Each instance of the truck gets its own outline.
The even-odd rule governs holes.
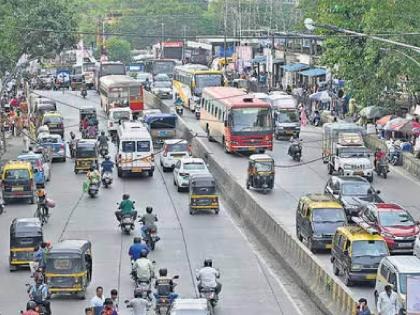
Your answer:
[[[280,140],[281,138],[293,136],[298,138],[300,133],[300,129],[299,112],[297,108],[297,101],[293,96],[285,94],[276,93],[268,96],[268,99],[272,107],[273,113],[273,119],[274,133],[277,140]]]
[[[329,123],[324,125],[323,129],[322,148],[322,154],[323,162],[327,164],[328,172],[331,175],[337,173],[342,176],[362,176],[367,178],[369,182],[373,182],[373,165],[371,161],[371,151],[365,147],[364,142],[365,131],[362,127],[352,123]]]

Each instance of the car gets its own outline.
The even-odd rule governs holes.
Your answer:
[[[338,276],[344,273],[344,282],[346,286],[351,286],[356,282],[371,282],[376,280],[378,266],[383,257],[389,256],[389,251],[385,241],[380,235],[370,233],[366,230],[359,226],[344,226],[337,229],[333,239],[330,259],[333,265],[333,273]]]
[[[374,202],[375,203],[382,203],[383,201],[379,196],[380,192],[379,190],[375,190],[368,180],[360,176],[331,176],[324,189],[324,193],[331,196],[342,204],[348,217],[357,216],[361,210],[362,206],[368,203]]]
[[[154,81],[167,81],[171,82],[171,80],[167,74],[161,73],[163,74],[158,74],[154,77]]]
[[[147,79],[148,79],[150,84],[151,83],[153,82],[153,75],[149,73],[145,72],[139,72],[137,73],[136,74],[135,79],[142,84],[145,84]]]
[[[43,134],[38,136],[38,141],[41,146],[45,148],[50,148],[51,156],[52,161],[57,160],[64,162],[66,161],[66,145],[64,141],[59,134]]]
[[[43,126],[48,126],[50,134],[57,134],[61,136],[63,139],[64,135],[64,117],[59,113],[55,111],[53,112],[46,112],[43,116],[41,124]]]
[[[181,299],[177,298],[173,303],[171,307],[170,315],[208,315],[212,314],[212,311],[207,300],[203,298],[189,299]]]
[[[115,107],[117,108],[113,108],[109,109],[107,125],[107,128],[110,135],[116,134],[119,124],[120,126],[121,121],[131,121],[133,120],[133,116],[131,111],[129,107]]]
[[[160,163],[162,167],[164,172],[168,171],[173,169],[178,161],[179,160],[185,157],[188,157],[192,155],[190,147],[187,141],[182,139],[168,139],[164,141],[162,151],[160,155]]]
[[[152,83],[151,87],[151,91],[152,93],[160,98],[166,98],[171,99],[173,95],[172,84],[170,81],[156,81]]]
[[[414,245],[414,247],[413,252],[416,257],[420,259],[420,234],[419,234],[416,239]]]
[[[400,255],[398,256],[389,256],[382,259],[378,269],[374,292],[375,302],[375,306],[377,303],[379,294],[384,291],[386,285],[393,285],[393,290],[397,293],[400,310],[397,314],[406,314],[405,305],[406,305],[407,289],[407,276],[420,277],[420,260],[414,256],[410,255]]]
[[[375,228],[380,235],[385,239],[391,254],[413,254],[414,243],[420,231],[418,224],[413,218],[407,210],[396,204],[392,203],[373,203],[364,206],[360,216],[362,220],[370,226]]]
[[[347,220],[344,208],[335,200],[330,195],[316,194],[308,194],[300,198],[296,212],[296,236],[301,241],[306,240],[308,248],[313,252],[324,249],[331,249],[332,238],[337,228],[346,224]]]
[[[189,191],[189,174],[208,174],[209,172],[206,164],[203,159],[197,158],[187,157],[189,158],[184,158],[178,161],[175,166],[173,171],[174,179],[174,184],[177,188],[178,192],[181,192],[182,190]]]
[[[50,180],[50,175],[51,177],[50,170],[51,172],[49,163],[45,160],[42,154],[38,154],[30,152],[29,153],[25,153],[18,156],[17,159],[20,161],[26,161],[30,162],[32,166],[34,171],[34,175],[37,187],[45,187],[46,182]]]

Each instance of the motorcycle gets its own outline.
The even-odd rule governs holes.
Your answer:
[[[295,161],[299,162],[301,161],[302,151],[302,145],[300,140],[298,141],[291,141],[290,145],[288,149],[288,155],[292,157]]]
[[[33,286],[27,283],[28,284],[25,284],[27,288],[27,292],[29,296],[30,300],[29,301],[35,302],[37,306],[36,307],[36,313],[37,311],[39,315],[51,315],[51,312],[48,312],[47,306],[42,303],[40,303],[34,299],[31,295],[32,287]],[[44,300],[43,302],[45,302]]]
[[[153,227],[149,228],[145,231],[145,235],[144,240],[147,246],[152,250],[156,249],[155,248],[156,243],[160,240],[160,238],[157,234],[157,229],[154,225]],[[142,222],[141,220],[138,222]]]
[[[216,289],[211,287],[203,287],[200,292],[200,298],[203,298],[207,300],[209,305],[213,308],[217,305],[218,300],[218,296],[216,292]]]
[[[155,304],[155,311],[156,315],[168,315],[172,304],[172,302],[169,297],[170,296],[158,296],[155,294],[156,299]],[[179,277],[180,276],[176,275],[171,279],[179,279]],[[176,286],[175,282],[174,285],[175,286]]]
[[[136,286],[135,290],[136,292],[140,292],[142,298],[145,299],[149,300],[150,302],[152,301],[151,292],[151,281],[136,281]]]
[[[0,202],[0,216],[4,211],[4,203],[1,199]]]
[[[87,90],[86,89],[82,89],[81,92],[81,96],[84,98],[88,97],[87,96]]]
[[[112,173],[110,172],[104,172],[104,174],[102,176],[102,182],[105,188],[107,188],[111,185],[113,180]]]
[[[104,159],[108,154],[108,147],[105,145],[101,145],[99,148],[99,152],[102,158]]]
[[[128,216],[123,216],[121,217],[120,226],[122,232],[126,234],[130,234],[133,229],[134,231],[134,220],[133,216],[129,215],[131,216],[126,215]]]
[[[89,185],[88,192],[88,193],[91,198],[93,198],[98,194],[99,188],[99,182],[93,181],[91,181]]]
[[[176,113],[180,116],[184,115],[183,114],[183,106],[181,105],[175,105]]]
[[[376,162],[375,172],[380,176],[382,175],[385,180],[387,178],[387,174],[389,171],[389,167],[388,160],[384,158],[383,158]]]

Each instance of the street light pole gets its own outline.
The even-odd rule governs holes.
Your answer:
[[[227,0],[224,0],[224,71],[226,74],[227,58],[226,50],[227,48]]]

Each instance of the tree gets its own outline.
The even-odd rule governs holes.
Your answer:
[[[108,40],[107,40],[105,45],[107,50],[109,59],[115,61],[121,61],[127,63],[131,62],[131,43],[126,40],[117,37],[113,37]]]
[[[420,78],[420,68],[403,54],[410,55],[416,59],[420,56],[412,51],[394,46],[365,37],[349,36],[329,30],[317,29],[317,32],[326,36],[323,47],[324,51],[320,63],[327,65],[333,70],[335,75],[346,80],[351,93],[358,103],[363,106],[381,104],[389,98],[384,96],[399,90],[404,90],[410,93],[416,93],[416,88],[413,83]],[[397,41],[420,46],[420,36],[403,35],[412,32],[416,32],[420,27],[420,2],[416,0],[395,1],[391,0],[355,0],[351,1],[343,0],[303,0],[301,6],[305,11],[305,17],[312,17],[317,23],[333,25],[342,28],[369,34],[376,34]],[[403,84],[401,77],[408,78],[407,82]]]

